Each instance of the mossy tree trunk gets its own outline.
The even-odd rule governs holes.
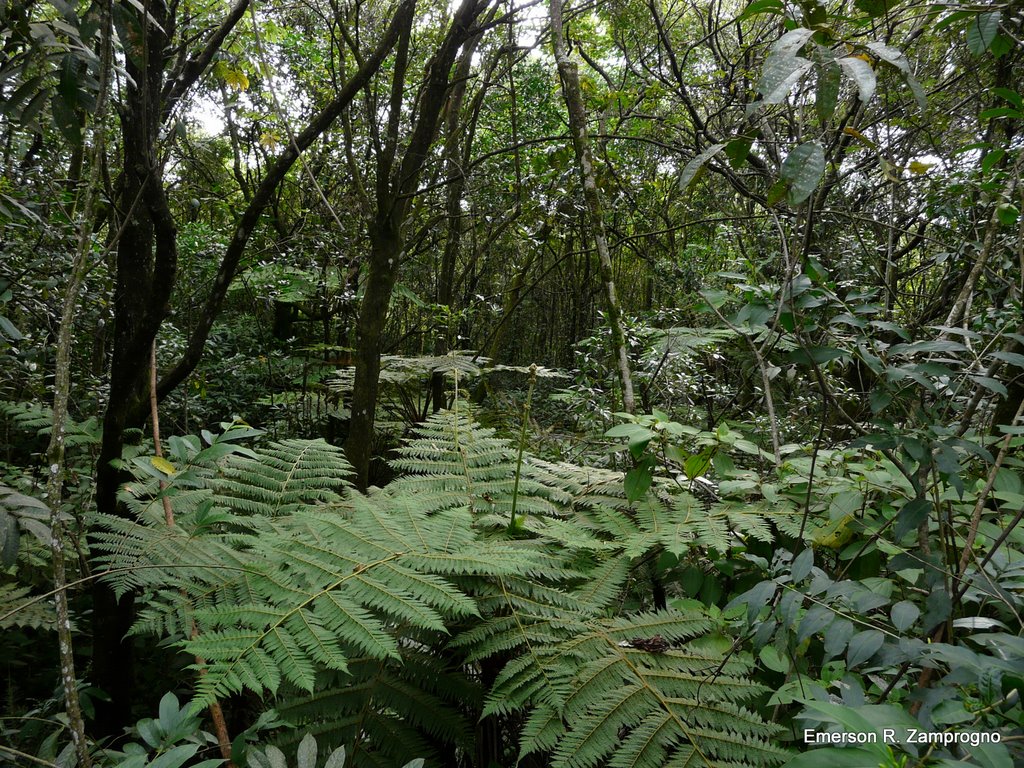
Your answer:
[[[588,216],[588,222],[597,252],[601,279],[604,287],[606,311],[622,394],[623,410],[633,414],[635,407],[632,378],[613,273],[612,263],[605,230],[602,205],[586,123],[586,112],[581,90],[577,65],[569,58],[564,39],[561,0],[550,0],[550,18],[552,45],[569,119],[569,126]]]

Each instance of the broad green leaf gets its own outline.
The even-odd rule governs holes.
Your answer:
[[[718,143],[705,150],[692,159],[684,168],[679,177],[679,187],[680,191],[687,192],[706,163],[710,159],[725,147],[726,143]]]
[[[811,38],[814,34],[813,30],[805,28],[796,28],[786,33],[772,45],[771,51],[773,55],[785,55],[794,56]]]
[[[656,436],[654,432],[638,424],[632,423],[626,423],[613,426],[605,432],[605,437],[623,437],[627,438],[631,441],[641,439],[650,439]]]
[[[200,745],[196,744],[187,744],[174,747],[160,755],[148,764],[147,768],[179,768],[192,758],[198,750]]]
[[[772,671],[785,674],[789,672],[790,666],[789,659],[782,656],[774,646],[769,645],[762,648],[759,654],[759,658],[766,668]]]
[[[61,95],[54,95],[51,101],[52,116],[53,122],[63,136],[73,145],[78,145],[82,143],[81,123],[75,110]]]
[[[780,0],[753,0],[736,19],[738,20],[748,18],[754,15],[766,13],[773,14],[781,14],[784,10],[784,3]]]
[[[1005,226],[1014,226],[1019,218],[1020,212],[1018,208],[1011,203],[1005,202],[998,206],[996,211],[997,217],[1000,223]]]
[[[835,618],[834,613],[827,606],[821,605],[815,605],[808,610],[801,622],[797,635],[798,642],[802,642],[813,635],[824,630],[832,623]]]
[[[773,54],[766,62],[756,90],[762,97],[762,103],[769,104],[778,104],[784,101],[794,86],[810,69],[813,65],[809,60],[790,55]],[[756,103],[750,106],[756,108]]]
[[[964,751],[968,753],[972,759],[974,764],[983,768],[1013,768],[1014,762],[1005,744],[999,743],[983,743],[976,746],[963,746]]]
[[[733,139],[726,143],[725,152],[729,160],[731,167],[735,169],[740,167],[746,161],[754,141],[754,137],[745,135],[737,138]]]
[[[966,39],[969,51],[976,56],[983,54],[991,45],[998,31],[1001,14],[997,11],[984,13],[978,13],[968,22],[966,32]]]
[[[825,123],[833,117],[837,103],[840,89],[842,68],[833,60],[817,66],[817,89],[815,99],[815,109],[820,122]]]
[[[828,630],[824,635],[824,644],[825,658],[828,659],[834,658],[842,654],[846,649],[849,642],[855,631],[853,623],[846,619],[839,618],[832,622]]]
[[[854,0],[854,4],[855,8],[868,15],[874,19],[885,14],[890,4],[890,0]]]
[[[653,478],[651,466],[647,463],[643,463],[627,472],[624,483],[627,498],[631,503],[636,501],[643,497],[652,484]]]
[[[308,731],[301,741],[297,749],[297,768],[316,768],[317,748],[316,739]]]
[[[961,343],[948,340],[937,340],[926,340],[910,343],[903,343],[894,345],[889,352],[894,355],[905,356],[909,357],[915,354],[926,353],[958,353],[967,351],[967,348]]]
[[[992,92],[1009,102],[1019,110],[1024,110],[1024,98],[1022,98],[1021,94],[1008,88],[997,87],[992,89]]]
[[[905,74],[910,74],[910,64],[903,52],[893,47],[877,42],[869,42],[865,47],[877,58],[896,68]]]
[[[324,768],[344,768],[346,759],[346,750],[344,746],[342,746],[332,752],[325,762]]]
[[[847,353],[842,350],[831,347],[809,347],[805,349],[796,349],[791,351],[788,356],[791,361],[798,364],[805,365],[820,364],[844,357]]]
[[[1002,361],[1019,368],[1024,369],[1024,354],[1002,351],[995,351],[990,354],[991,357]]]
[[[900,601],[893,606],[891,610],[891,619],[896,629],[902,632],[911,627],[920,615],[920,609],[913,603],[909,601]]]
[[[798,555],[794,559],[791,566],[791,576],[795,584],[801,581],[810,573],[813,563],[813,550],[809,548],[804,550]]]
[[[798,205],[804,201],[812,194],[821,178],[825,168],[825,161],[823,149],[818,142],[812,141],[801,145],[792,150],[783,162],[780,174],[781,179],[788,183],[787,201],[794,206]]]
[[[275,746],[271,745],[266,748],[265,753],[271,768],[288,768],[286,758],[283,752]]]
[[[711,464],[711,458],[709,454],[704,452],[689,456],[683,463],[683,470],[688,480],[691,480],[702,475],[707,471]]]
[[[838,63],[842,68],[846,75],[854,81],[858,89],[859,97],[862,102],[866,102],[870,100],[877,86],[877,77],[869,62],[857,56],[851,56],[837,59]]]

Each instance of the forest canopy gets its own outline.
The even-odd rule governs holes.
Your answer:
[[[0,0],[0,764],[70,768],[647,767],[1010,768],[1024,763],[1024,187],[1024,9],[1021,4],[860,0],[451,0]]]

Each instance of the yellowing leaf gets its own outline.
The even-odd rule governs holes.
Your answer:
[[[849,127],[843,127],[843,133],[853,137],[870,148],[877,149],[877,144],[860,132],[853,128]]]
[[[173,475],[178,472],[172,463],[162,457],[154,456],[149,459],[152,465],[161,472],[167,475]]]
[[[909,170],[913,173],[919,175],[927,173],[929,169],[933,167],[935,163],[926,163],[914,160],[909,163]]]
[[[249,80],[245,73],[240,70],[225,67],[223,78],[226,84],[230,87],[238,91],[244,91],[248,89],[249,85]]]
[[[812,540],[815,547],[831,549],[837,551],[852,539],[855,532],[854,528],[856,521],[853,515],[848,514],[838,520],[831,523],[817,533]]]

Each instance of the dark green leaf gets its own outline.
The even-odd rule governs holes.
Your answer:
[[[818,118],[823,124],[831,119],[835,111],[841,84],[841,67],[833,60],[823,63],[817,67],[817,88],[815,100],[815,107]]]
[[[946,353],[953,354],[968,351],[963,344],[949,340],[935,339],[937,340],[927,340],[910,343],[895,344],[890,350],[891,354],[908,357],[916,354],[929,353]]]
[[[738,20],[748,18],[754,15],[767,13],[770,14],[781,14],[784,9],[784,3],[780,0],[753,0],[736,19]]]
[[[652,484],[653,477],[652,470],[649,464],[644,463],[632,469],[626,474],[624,484],[626,494],[628,501],[632,503],[643,497]]]
[[[922,631],[927,633],[949,618],[952,608],[951,598],[944,588],[938,587],[926,598],[926,612],[922,622]]]
[[[802,581],[810,572],[813,565],[813,550],[809,548],[804,550],[794,558],[791,568],[791,575],[794,583]]]
[[[740,167],[746,160],[748,156],[754,140],[753,136],[741,136],[727,142],[725,148],[725,153],[729,160],[731,167],[735,169]]]
[[[1005,226],[1014,226],[1019,218],[1020,213],[1018,208],[1013,204],[1004,202],[998,206],[996,211],[997,217],[1000,223]]]
[[[913,499],[905,504],[898,513],[894,532],[895,542],[901,541],[906,534],[917,529],[920,525],[930,514],[932,507],[931,502],[926,499]]]
[[[816,187],[825,169],[825,162],[823,149],[818,142],[812,141],[801,145],[792,150],[783,163],[779,176],[789,184],[787,199],[790,204],[795,206],[801,203],[811,195]]]
[[[1001,13],[995,10],[995,12],[979,13],[968,22],[966,32],[966,38],[969,51],[976,56],[983,54],[991,45],[998,31]]]
[[[889,4],[889,0],[854,0],[854,5],[856,9],[874,18],[882,16],[887,12]]]
[[[900,601],[893,606],[891,610],[891,618],[894,626],[898,631],[902,632],[911,627],[920,615],[920,609],[913,603],[909,601]]]
[[[822,364],[848,355],[845,351],[831,347],[809,347],[805,349],[796,349],[791,351],[788,355],[789,359],[796,364],[803,365]]]
[[[727,145],[724,143],[718,143],[705,150],[692,159],[684,168],[679,177],[679,187],[680,191],[684,192],[688,191],[707,161],[723,149]]]
[[[843,653],[846,649],[850,639],[853,635],[855,630],[853,623],[849,620],[840,618],[833,621],[828,630],[824,636],[824,644],[825,658],[830,659],[836,657]]]
[[[0,333],[7,337],[8,340],[13,341],[18,341],[24,338],[23,336],[17,328],[7,317],[0,315]]]
[[[884,642],[884,634],[877,630],[868,630],[858,633],[850,640],[847,651],[847,668],[851,669],[873,657],[882,646]]]
[[[801,622],[797,635],[798,642],[802,642],[816,633],[824,631],[832,622],[836,618],[831,609],[823,605],[815,605],[808,610]]]
[[[52,115],[54,124],[65,138],[74,145],[80,144],[82,140],[80,121],[73,107],[69,105],[65,99],[55,94],[51,101]]]

